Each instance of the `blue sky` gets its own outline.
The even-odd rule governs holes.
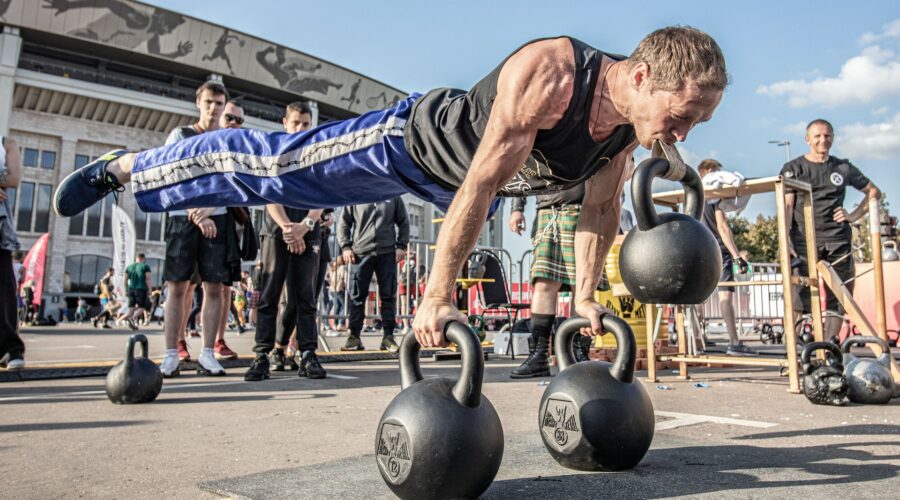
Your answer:
[[[689,24],[710,33],[723,48],[732,82],[712,121],[697,128],[679,148],[690,164],[711,156],[748,177],[776,175],[787,158],[785,148],[768,144],[769,139],[790,140],[793,157],[806,152],[803,129],[808,121],[822,116],[836,126],[836,142],[832,154],[848,158],[887,193],[896,213],[900,210],[900,1],[819,2],[762,1],[750,2],[694,1],[673,2],[527,1],[405,1],[377,2],[352,1],[306,2],[211,0],[173,1],[149,2],[282,44],[352,69],[406,91],[423,91],[440,86],[470,87],[519,45],[536,37],[571,35],[603,50],[628,54],[649,31],[671,24]],[[761,194],[753,199],[744,215],[774,214],[774,196]],[[855,207],[862,195],[850,194],[846,205]]]

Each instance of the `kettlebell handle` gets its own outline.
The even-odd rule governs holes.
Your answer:
[[[617,344],[617,354],[609,373],[620,382],[629,383],[633,382],[636,357],[636,341],[629,325],[623,320],[611,314],[601,315],[601,323],[604,329],[615,336]],[[560,371],[564,370],[569,366],[576,363],[573,347],[573,339],[581,328],[590,328],[590,319],[578,317],[573,317],[561,324],[556,333],[555,346]]]
[[[125,360],[125,365],[128,369],[132,366],[134,359],[134,352],[135,344],[139,342],[141,345],[142,357],[147,358],[148,356],[148,340],[144,334],[135,334],[130,337],[128,343]]]
[[[811,363],[811,354],[819,350],[826,350],[832,354],[840,365],[842,358],[842,351],[837,345],[831,342],[812,342],[806,345],[805,345],[801,353],[801,363],[804,365]],[[842,367],[837,369],[842,371]]]
[[[445,338],[458,346],[461,352],[462,364],[460,375],[452,391],[454,398],[461,404],[470,408],[474,408],[480,405],[484,366],[483,353],[480,341],[474,331],[466,325],[452,320],[445,325],[444,332]],[[399,354],[401,378],[401,390],[423,379],[419,361],[420,344],[413,333],[407,333],[401,343]]]
[[[651,158],[642,162],[636,169],[632,178],[632,198],[634,213],[640,231],[648,231],[659,225],[659,219],[653,202],[652,191],[652,182],[655,177],[669,178],[670,164],[668,160],[659,158]],[[698,221],[702,215],[704,197],[702,183],[697,172],[685,164],[683,174],[680,179],[671,179],[680,182],[685,193],[685,213]]]
[[[841,346],[841,351],[844,353],[849,353],[851,346],[856,345],[863,346],[872,343],[877,344],[880,346],[884,353],[890,353],[890,347],[884,340],[878,337],[870,336],[861,336],[855,335],[847,338]]]

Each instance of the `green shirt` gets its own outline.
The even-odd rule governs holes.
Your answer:
[[[126,279],[127,277],[128,288],[133,289],[142,289],[147,290],[148,288],[145,273],[151,273],[151,268],[145,263],[136,262],[128,266],[125,271]]]

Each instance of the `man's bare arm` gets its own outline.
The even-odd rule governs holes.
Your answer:
[[[21,165],[19,148],[15,140],[7,137],[3,145],[6,150],[6,173],[0,179],[0,188],[17,188],[21,180]]]
[[[632,146],[615,157],[610,165],[602,169],[587,181],[584,199],[575,234],[576,277],[575,302],[576,311],[580,315],[591,319],[594,333],[600,333],[599,307],[594,300],[594,292],[600,279],[607,254],[612,246],[619,225],[621,210],[620,196],[626,179],[626,160],[632,156]]]
[[[873,199],[880,199],[882,194],[879,188],[876,187],[873,183],[869,182],[861,191],[866,195],[865,199],[851,212],[847,216],[848,222],[852,223],[855,222],[864,216],[868,211],[868,202]]]

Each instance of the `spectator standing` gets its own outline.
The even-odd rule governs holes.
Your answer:
[[[7,188],[18,188],[21,178],[21,169],[19,147],[15,141],[6,137],[0,137],[0,365],[8,370],[22,370],[25,366],[25,346],[18,333],[17,300],[18,281],[13,261],[13,252],[19,251],[20,246],[15,230]]]

